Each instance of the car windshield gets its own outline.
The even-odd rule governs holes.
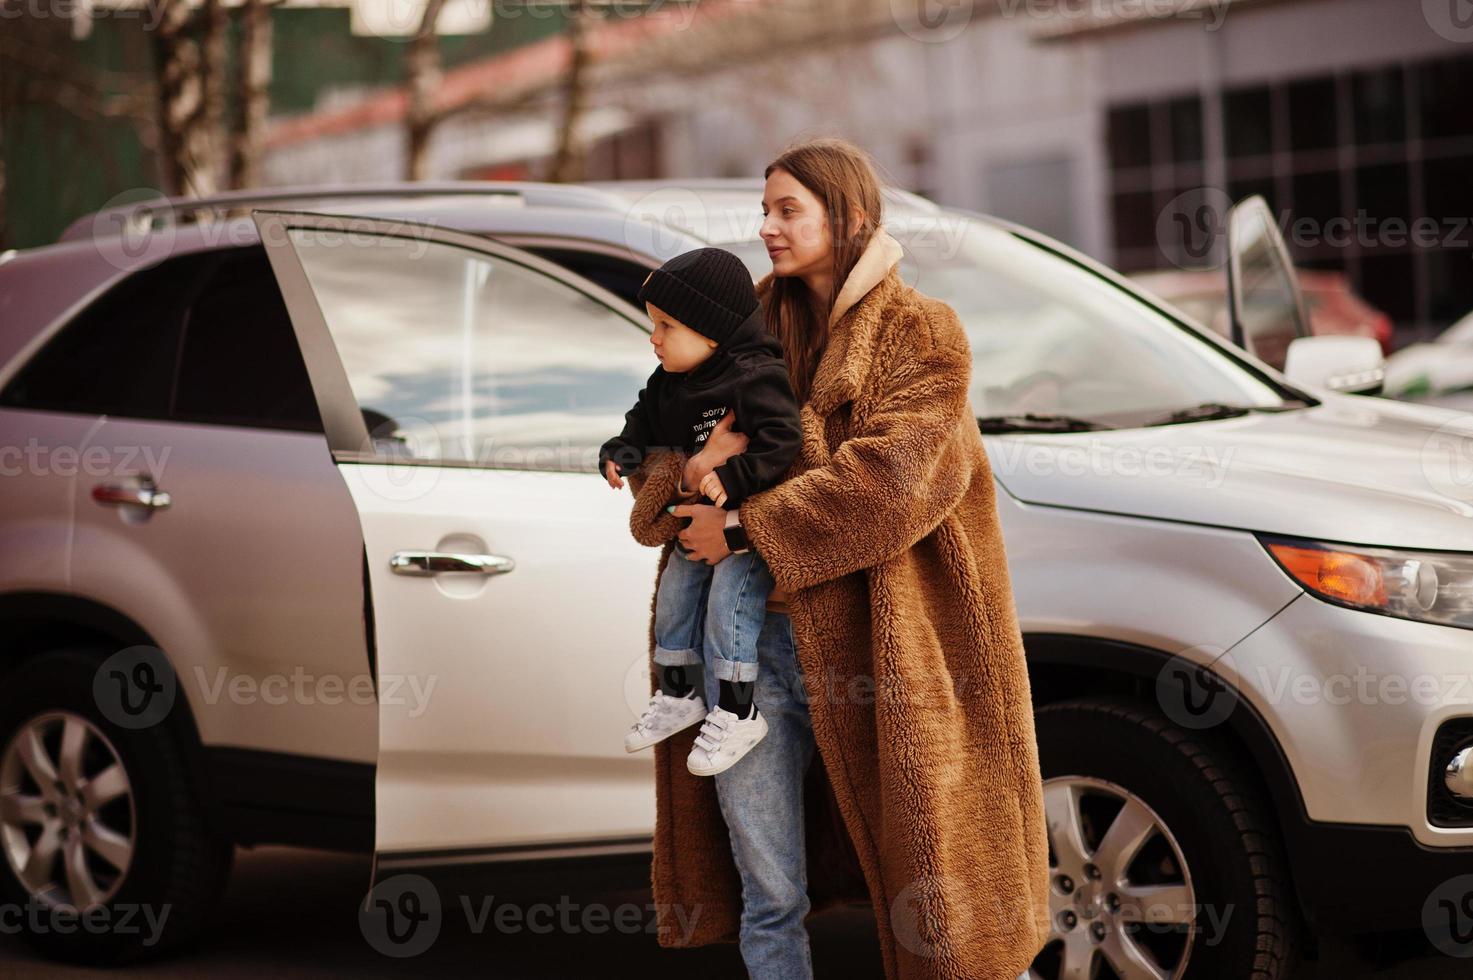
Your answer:
[[[1271,410],[1300,405],[1191,330],[1179,325],[1156,308],[1096,274],[985,221],[949,212],[904,223],[887,223],[887,228],[907,249],[900,266],[903,279],[923,293],[944,300],[957,311],[966,329],[975,359],[970,399],[979,419],[1006,419],[1030,416],[1098,423],[1100,427],[1123,427],[1174,421],[1170,416],[1205,404]],[[772,271],[762,242],[723,245],[741,256],[756,277]]]

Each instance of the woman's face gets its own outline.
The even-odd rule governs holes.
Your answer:
[[[800,276],[831,271],[833,258],[832,238],[825,208],[816,196],[786,170],[774,169],[766,180],[762,206],[764,217],[760,233],[767,247],[775,277]]]
[[[650,341],[663,367],[670,372],[687,372],[702,363],[718,345],[714,341],[682,323],[652,303],[646,302],[646,306],[653,328]]]

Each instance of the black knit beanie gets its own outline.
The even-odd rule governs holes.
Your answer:
[[[719,343],[727,339],[760,305],[753,283],[745,264],[732,253],[716,247],[703,247],[677,255],[649,275],[638,294],[639,301],[651,303],[688,327]]]

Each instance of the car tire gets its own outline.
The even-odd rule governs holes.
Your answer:
[[[1292,976],[1297,918],[1285,862],[1267,806],[1236,756],[1212,732],[1187,730],[1145,706],[1124,700],[1079,699],[1044,705],[1035,714],[1050,840],[1050,940],[1032,966],[1031,977],[1052,980],[1063,973],[1064,957],[1104,960],[1097,968],[1077,975],[1104,976],[1131,955],[1144,955],[1167,976],[1187,980],[1278,980]],[[1137,847],[1098,847],[1113,825],[1120,841],[1140,841]],[[1084,869],[1079,882],[1064,872],[1069,867]]]
[[[75,646],[34,657],[9,673],[0,687],[0,805],[0,885],[5,911],[16,917],[5,931],[21,930],[41,953],[63,961],[101,965],[128,962],[171,950],[193,938],[208,921],[224,889],[233,861],[233,843],[210,832],[202,803],[190,785],[182,752],[167,721],[132,729],[112,723],[94,695],[94,678],[110,650]],[[23,858],[35,857],[42,834],[62,842],[49,871],[37,870],[23,877]],[[33,774],[37,737],[55,779],[51,798],[43,797]],[[68,861],[80,852],[87,872],[74,879]],[[73,906],[73,893],[91,896],[79,915]],[[63,738],[74,738],[83,751],[64,750]],[[85,799],[107,801],[90,809]]]

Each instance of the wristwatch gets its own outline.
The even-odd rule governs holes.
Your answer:
[[[726,512],[724,528],[724,533],[727,546],[731,553],[738,554],[748,552],[751,546],[743,525],[740,523],[739,508],[734,508]]]

